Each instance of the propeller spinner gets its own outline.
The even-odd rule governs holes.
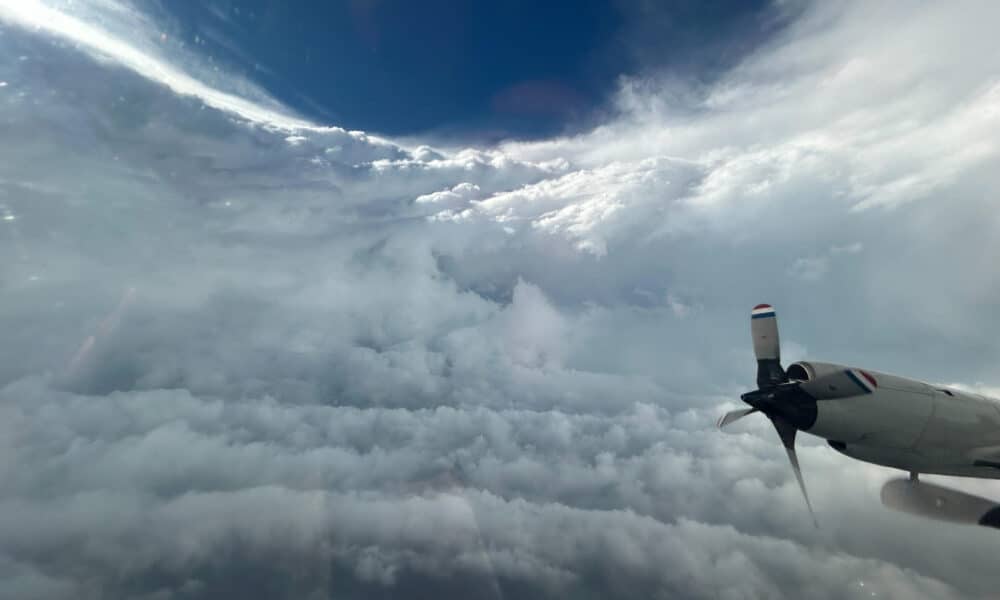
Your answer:
[[[758,389],[741,395],[741,399],[752,408],[729,411],[718,420],[718,427],[722,428],[752,413],[761,412],[771,421],[785,449],[814,524],[818,526],[803,479],[795,447],[795,440],[798,429],[810,426],[816,419],[816,402],[799,389],[801,383],[790,380],[780,363],[780,345],[776,315],[773,307],[767,304],[759,304],[753,308],[751,315],[751,331],[755,356],[758,364],[757,381]]]

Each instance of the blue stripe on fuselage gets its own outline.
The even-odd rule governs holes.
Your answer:
[[[775,316],[775,312],[771,312],[756,314],[752,314],[752,319],[766,318],[773,317]]]
[[[850,370],[846,370],[845,372],[853,382],[859,386],[865,393],[872,393],[870,389],[862,383],[854,373]]]

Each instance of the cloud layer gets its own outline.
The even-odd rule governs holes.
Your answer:
[[[668,597],[713,598],[976,597],[993,593],[995,535],[890,514],[878,504],[878,487],[892,472],[848,460],[814,440],[804,440],[800,456],[823,529],[813,530],[774,434],[754,421],[728,437],[713,430],[714,419],[753,383],[746,310],[761,299],[779,306],[786,359],[813,356],[944,381],[997,385],[997,223],[991,189],[996,189],[1000,61],[992,51],[991,6],[808,5],[794,23],[708,88],[662,79],[623,79],[615,118],[579,137],[478,148],[437,147],[432,139],[408,144],[291,118],[258,94],[222,92],[174,64],[191,60],[148,45],[150,20],[113,3],[65,7],[3,2],[0,73],[0,247],[2,251],[0,321],[0,596],[24,598],[370,597]],[[966,482],[965,489],[989,495],[988,483]],[[113,24],[137,23],[131,38]]]

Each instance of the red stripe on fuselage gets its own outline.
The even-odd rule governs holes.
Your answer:
[[[868,373],[864,371],[859,369],[859,371],[864,378],[874,387],[872,388],[877,388],[878,386],[877,382],[873,376]]]

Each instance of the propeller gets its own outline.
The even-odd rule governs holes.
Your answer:
[[[721,430],[729,424],[738,420],[759,410],[755,408],[750,408],[748,409],[741,409],[730,411],[725,414],[718,420],[717,425]]]
[[[810,426],[816,419],[816,401],[800,390],[800,382],[790,381],[780,363],[780,347],[776,315],[773,307],[767,304],[759,304],[751,312],[751,329],[754,351],[758,363],[757,382],[758,389],[744,394],[740,398],[751,407],[729,411],[720,418],[717,424],[720,429],[753,413],[761,412],[771,421],[784,447],[814,525],[819,528],[804,482],[795,448],[795,440],[798,430]]]

